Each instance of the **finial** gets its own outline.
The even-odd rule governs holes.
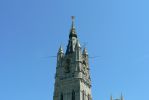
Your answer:
[[[75,18],[74,16],[71,16],[72,20],[73,22]]]
[[[59,53],[63,53],[62,45],[60,45],[59,49]]]
[[[86,55],[88,55],[87,50],[85,47],[83,50],[83,54]]]
[[[73,16],[71,16],[72,20],[72,26],[71,26],[69,38],[76,37],[77,39],[77,35],[75,29],[74,21],[75,17]]]
[[[71,16],[72,20],[72,28],[74,28],[74,24],[75,16]]]

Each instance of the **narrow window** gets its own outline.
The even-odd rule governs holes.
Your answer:
[[[63,94],[61,92],[60,100],[63,100]]]
[[[75,91],[73,89],[72,94],[72,100],[75,100]]]

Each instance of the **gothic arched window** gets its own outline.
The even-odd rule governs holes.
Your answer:
[[[63,100],[63,94],[61,92],[60,100]]]
[[[75,100],[75,91],[73,89],[72,94],[72,100]]]

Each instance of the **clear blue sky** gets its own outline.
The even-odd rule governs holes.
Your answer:
[[[76,18],[75,25],[81,44],[87,43],[86,47],[87,47],[90,56],[101,56],[95,59],[90,59],[90,63],[92,83],[92,90],[93,100],[109,100],[112,93],[115,98],[120,96],[121,92],[125,95],[125,100],[149,100],[149,25],[149,0],[0,0],[0,100],[52,100],[53,94],[54,78],[56,63],[56,58],[49,58],[49,56],[55,56],[61,43],[65,49],[66,48],[71,22],[70,16],[74,15]]]

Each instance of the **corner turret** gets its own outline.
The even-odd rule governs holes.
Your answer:
[[[57,54],[57,67],[60,67],[62,62],[62,58],[64,57],[64,54],[62,46],[60,46],[60,47]]]
[[[75,47],[75,51],[76,61],[81,61],[82,54],[81,51],[81,46],[78,40]]]
[[[88,55],[88,53],[86,48],[84,48],[83,51],[83,55],[89,56]]]

